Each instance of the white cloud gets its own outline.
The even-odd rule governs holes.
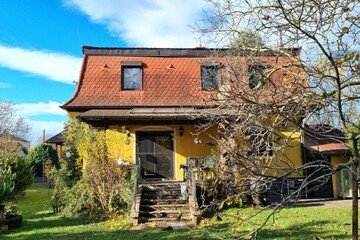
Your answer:
[[[63,0],[66,5],[79,10],[90,17],[93,22],[105,24],[110,31],[126,41],[130,46],[151,47],[196,47],[201,43],[196,40],[196,36],[193,31],[189,26],[194,26],[196,21],[201,19],[202,12],[209,4],[202,0],[139,0],[135,1],[131,0],[111,0],[107,1],[89,0]]]
[[[34,50],[26,49],[15,47],[0,45],[0,67],[4,67],[37,75],[45,77],[51,80],[70,84],[74,81],[78,79],[81,63],[81,58],[74,57],[66,54],[46,51]]]
[[[15,107],[19,115],[23,116],[25,118],[32,116],[41,115],[45,115],[49,114],[56,115],[66,116],[66,112],[59,107],[61,103],[51,101],[47,103],[40,102],[38,103],[28,103],[16,104]]]
[[[58,133],[63,130],[63,125],[66,118],[67,113],[59,107],[60,103],[52,101],[47,102],[49,103],[38,102],[40,103],[29,103],[15,104],[14,106],[18,114],[22,117],[31,125],[30,140],[32,145],[40,144],[44,130],[47,137],[52,136]],[[30,118],[41,115],[41,119],[52,119],[50,120],[33,120]]]
[[[13,87],[9,84],[8,83],[0,82],[0,89],[10,88]]]
[[[31,134],[30,132],[31,137],[30,142],[31,140],[31,145],[34,146],[40,143],[43,135],[43,131],[45,130],[45,133],[46,139],[55,135],[62,131],[64,126],[64,122],[59,121],[41,121],[27,120],[32,127]]]

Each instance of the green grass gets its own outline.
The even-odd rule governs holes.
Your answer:
[[[202,226],[196,229],[190,230],[181,230],[165,231],[157,230],[135,231],[129,231],[129,218],[124,216],[119,218],[105,221],[96,219],[83,218],[71,219],[66,219],[52,214],[52,209],[48,202],[49,196],[49,190],[46,185],[36,184],[28,190],[25,196],[21,197],[18,202],[20,211],[23,216],[23,224],[21,228],[12,230],[4,233],[0,233],[0,239],[84,239],[151,239],[155,240],[160,239],[168,239],[172,240],[183,239],[218,239],[222,237],[226,239],[234,239],[243,234],[257,227],[268,213],[266,212],[240,226],[239,222],[254,212],[254,209],[231,209],[221,214],[222,221],[215,217],[204,220]],[[297,208],[285,209],[276,215],[274,225],[271,218],[271,220],[258,235],[258,239],[314,239],[317,237],[324,239],[351,239],[351,208],[328,208],[320,207],[318,208]]]

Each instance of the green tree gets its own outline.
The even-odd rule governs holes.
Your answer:
[[[93,129],[90,125],[71,118],[66,124],[64,135],[66,139],[65,144],[67,150],[70,154],[69,158],[62,161],[60,170],[52,170],[50,179],[53,179],[52,203],[56,211],[66,216],[86,214],[93,212],[102,212],[107,215],[116,213],[128,209],[133,199],[133,193],[134,177],[136,177],[135,168],[132,164],[124,165],[117,164],[117,157],[109,151],[112,142],[109,140],[114,136],[119,136],[119,132],[111,130],[101,131]],[[123,142],[125,139],[115,139],[116,142]],[[81,174],[78,173],[81,169]]]
[[[35,176],[39,177],[43,176],[43,170],[45,162],[51,159],[52,165],[57,166],[59,165],[59,161],[56,150],[53,149],[51,145],[47,144],[40,144],[30,153],[26,156],[26,159],[29,160],[34,168]]]
[[[25,190],[29,187],[30,187],[34,180],[34,172],[33,167],[30,161],[29,160],[22,156],[18,156],[17,154],[12,154],[14,155],[9,155],[5,158],[3,158],[3,163],[5,168],[10,168],[12,172],[16,174],[14,181],[15,183],[13,194],[16,194]]]
[[[0,220],[4,220],[5,218],[4,208],[3,201],[7,199],[11,194],[13,191],[15,186],[15,182],[16,174],[12,172],[10,168],[0,168]]]
[[[237,49],[258,49],[265,48],[265,46],[264,42],[262,38],[258,32],[253,30],[245,30],[247,31],[242,31],[235,34],[235,36],[233,40],[231,40],[230,48]]]

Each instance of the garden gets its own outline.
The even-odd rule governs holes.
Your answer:
[[[47,184],[42,184],[36,183],[30,187],[25,195],[18,198],[19,211],[23,217],[23,222],[21,227],[0,233],[0,239],[105,239],[219,239],[236,239],[241,233],[258,226],[264,215],[258,217],[250,222],[246,222],[242,225],[237,224],[246,216],[251,213],[254,209],[229,209],[221,213],[221,221],[219,216],[214,216],[204,220],[198,228],[187,230],[174,230],[170,231],[158,230],[130,231],[130,219],[128,214],[124,214],[109,219],[99,218],[97,216],[66,218],[62,217],[58,214],[54,214],[50,201],[50,190]],[[259,232],[258,239],[351,239],[351,208],[338,207],[334,208],[318,207],[300,208],[294,208],[284,209],[275,216],[275,223],[270,222],[263,230]],[[233,228],[234,224],[237,225],[238,230]]]
[[[96,131],[89,126],[73,119],[69,121],[65,131],[68,157],[61,160],[57,159],[56,151],[52,149],[50,145],[41,144],[25,157],[18,156],[15,150],[11,152],[7,151],[1,152],[0,183],[0,204],[5,206],[0,215],[0,239],[175,239],[238,239],[245,234],[261,227],[262,229],[255,234],[244,238],[251,239],[349,239],[351,235],[351,207],[328,208],[324,207],[299,207],[287,208],[280,210],[262,227],[264,220],[271,214],[270,210],[261,211],[257,208],[247,206],[237,207],[229,206],[213,212],[209,211],[205,214],[199,226],[195,228],[184,230],[167,229],[131,230],[130,217],[130,207],[132,202],[134,182],[138,178],[136,168],[130,164],[123,165],[116,162],[111,150],[112,142],[109,137],[116,142],[124,139],[116,139],[117,134],[110,130],[104,131]],[[45,173],[48,183],[34,183],[34,177],[44,176]],[[45,170],[43,163],[46,158],[51,160],[52,166]]]

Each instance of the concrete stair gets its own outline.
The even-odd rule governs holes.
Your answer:
[[[141,224],[152,224],[164,226],[165,225],[171,225],[171,223],[177,223],[181,222],[186,223],[190,223],[192,220],[188,199],[183,199],[181,192],[181,184],[186,184],[183,182],[175,182],[171,181],[167,182],[163,181],[157,182],[151,182],[142,184],[142,191],[139,210],[138,223]]]

